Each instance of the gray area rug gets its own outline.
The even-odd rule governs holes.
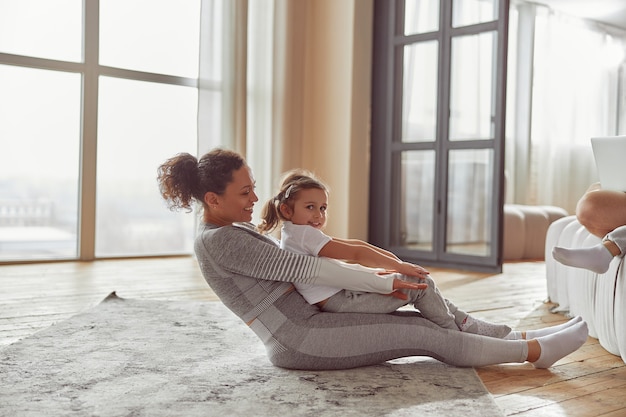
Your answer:
[[[95,307],[0,350],[0,416],[28,416],[291,416],[503,416],[473,369],[454,368],[428,358],[406,358],[368,367],[342,371],[293,371],[274,367],[266,357],[263,345],[245,325],[219,302],[193,302],[122,299],[113,294]]]

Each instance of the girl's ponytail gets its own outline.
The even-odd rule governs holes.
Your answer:
[[[261,223],[257,226],[258,230],[262,233],[269,233],[273,231],[278,225],[280,221],[279,212],[279,207],[280,203],[279,198],[275,197],[265,203],[262,209],[262,218]]]

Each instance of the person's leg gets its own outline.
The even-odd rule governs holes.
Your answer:
[[[363,313],[386,314],[393,312],[407,304],[407,300],[402,300],[390,295],[374,293],[361,292],[346,290],[342,290],[329,298],[320,309],[325,312],[336,313]]]
[[[479,319],[461,310],[453,303],[449,299],[444,299],[447,305],[449,310],[455,317],[455,321],[457,325],[462,331],[497,338],[503,338],[511,332],[511,328],[506,325],[487,322]]]
[[[596,183],[591,185],[584,195],[578,201],[576,209],[576,216],[578,220],[591,234],[603,238],[603,242],[588,248],[580,248],[572,249],[555,246],[552,251],[553,258],[564,265],[587,269],[597,273],[603,273],[607,271],[612,260],[616,256],[623,256],[626,245],[626,231],[618,231],[620,227],[626,225],[626,193],[617,191],[602,189],[600,185]]]
[[[498,338],[503,338],[511,332],[511,328],[507,325],[491,323],[476,318],[461,310],[449,300],[444,298],[433,280],[428,278],[429,290],[411,291],[405,292],[410,299],[402,300],[392,296],[373,293],[366,293],[343,290],[329,298],[321,309],[326,312],[345,313],[390,313],[408,304],[414,305],[425,318],[444,328]],[[413,278],[404,276],[403,279],[411,280]]]
[[[552,250],[552,255],[555,260],[562,264],[573,267],[586,269],[599,274],[605,273],[608,269],[613,258],[620,254],[619,250],[615,252],[611,251],[610,246],[614,246],[607,242],[606,240],[596,245],[590,247],[578,248],[566,248],[555,246]]]
[[[620,226],[610,232],[604,237],[602,242],[590,247],[580,248],[571,248],[553,247],[552,254],[555,260],[565,265],[587,269],[600,274],[605,273],[608,269],[613,258],[617,256],[623,256],[626,251],[626,226]]]
[[[449,300],[443,297],[434,281],[430,276],[424,280],[403,276],[404,280],[414,280],[418,282],[427,282],[429,286],[427,290],[414,291],[412,290],[406,292],[409,297],[409,304],[413,304],[425,317],[445,328],[456,328],[464,332],[472,333],[490,337],[501,338],[511,332],[510,326],[486,322],[476,318],[461,310]]]
[[[626,193],[617,191],[601,189],[598,184],[594,184],[588,190],[580,199],[577,204],[576,211],[576,216],[579,222],[592,234],[601,238],[605,236],[613,230],[623,225],[626,225]]]
[[[322,307],[322,311],[341,313],[390,313],[407,304],[412,305],[421,313],[423,317],[444,328],[456,331],[460,330],[455,321],[455,317],[450,312],[444,299],[432,279],[428,278],[424,280],[403,275],[401,279],[429,284],[428,288],[423,290],[403,290],[409,299],[403,300],[393,296],[373,293],[367,293],[344,290],[330,297]]]
[[[412,356],[428,356],[451,365],[467,367],[477,367],[505,363],[531,361],[538,368],[551,366],[555,361],[579,348],[587,340],[587,328],[584,321],[554,334],[531,340],[505,340],[444,329],[427,320],[416,315],[379,314],[325,313],[307,305],[299,294],[293,292],[286,295],[249,325],[264,342],[273,365],[287,368],[315,370],[344,369],[376,364],[396,358]]]
[[[529,353],[527,360],[533,363],[535,368],[549,368],[558,360],[576,350],[586,342],[588,335],[588,329],[587,324],[583,321],[581,321],[556,333],[529,340]],[[535,346],[535,340],[539,346],[539,355],[535,361],[536,344]]]
[[[449,309],[445,299],[441,294],[433,279],[429,276],[424,279],[419,279],[403,275],[401,279],[419,282],[424,282],[428,284],[428,288],[424,290],[415,290],[403,291],[409,298],[408,303],[414,306],[425,317],[441,327],[454,330],[464,330],[457,325],[455,317]]]
[[[549,327],[539,329],[523,331],[512,331],[503,338],[506,340],[513,340],[528,339],[528,340],[556,333],[569,327],[582,321],[582,316],[577,316],[564,323],[557,325]]]

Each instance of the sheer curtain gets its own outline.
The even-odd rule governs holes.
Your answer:
[[[621,108],[618,104],[624,94],[619,78],[624,59],[625,38],[624,33],[560,14],[541,6],[523,2],[514,2],[511,6],[509,61],[506,161],[507,177],[507,202],[526,204],[546,204],[560,206],[573,213],[578,199],[592,182],[598,181],[589,139],[594,136],[626,134],[625,126],[619,124]]]
[[[298,165],[302,121],[299,117],[302,97],[303,58],[305,0],[202,0],[202,29],[200,47],[200,79],[198,127],[200,155],[215,147],[220,146],[235,150],[243,154],[254,171],[260,203],[270,197],[276,187],[279,176],[288,166]],[[254,222],[258,221],[261,203],[257,205]]]

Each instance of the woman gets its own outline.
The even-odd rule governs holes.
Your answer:
[[[577,220],[593,235],[602,238],[602,242],[590,247],[572,249],[568,248],[554,247],[552,251],[553,257],[561,263],[570,266],[587,269],[600,274],[605,273],[608,269],[613,258],[617,256],[623,257],[626,252],[626,192],[602,189],[599,182],[591,185],[578,202],[576,209]]]
[[[212,289],[225,305],[245,322],[265,344],[270,361],[278,367],[313,370],[343,369],[376,364],[399,357],[416,356],[429,356],[451,365],[475,367],[501,363],[530,361],[538,368],[546,368],[584,344],[588,333],[586,323],[577,318],[559,326],[514,334],[509,340],[443,329],[416,314],[397,312],[389,314],[347,313],[326,313],[309,304],[294,289],[292,282],[331,285],[356,291],[387,293],[400,289],[415,289],[417,284],[382,278],[374,274],[344,268],[325,259],[282,251],[275,241],[259,233],[251,224],[253,207],[258,200],[251,171],[241,156],[231,151],[216,149],[204,155],[199,161],[192,155],[180,154],[168,160],[159,167],[158,179],[161,193],[171,208],[191,209],[194,202],[202,204],[204,225],[194,245],[202,273]]]

